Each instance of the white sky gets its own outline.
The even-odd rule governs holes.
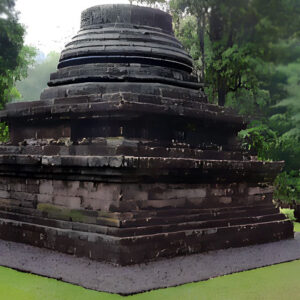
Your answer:
[[[104,4],[111,4],[122,3],[129,4],[128,0],[65,0],[16,0],[16,10],[20,12],[19,17],[20,22],[26,27],[27,35],[26,33],[25,43],[36,47],[46,54],[53,50],[59,52],[63,49],[65,44],[76,34],[80,26],[80,15],[83,10],[92,6]]]

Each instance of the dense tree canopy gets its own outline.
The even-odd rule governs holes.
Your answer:
[[[5,104],[15,98],[19,97],[19,93],[15,87],[16,81],[24,78],[27,74],[27,67],[33,62],[33,58],[35,54],[35,51],[32,47],[24,46],[24,38],[25,30],[18,22],[18,17],[14,8],[15,6],[15,0],[0,0],[0,109],[3,108]],[[0,122],[0,141],[5,141],[8,137],[8,129],[6,125]]]
[[[27,67],[32,61],[35,51],[30,47],[24,46],[24,29],[18,22],[17,14],[14,9],[15,5],[15,0],[0,0],[0,109],[7,102],[18,95],[18,93],[14,86],[15,82],[25,76],[26,76]]]
[[[198,72],[210,87],[209,94],[212,102],[218,101],[219,105],[225,105],[227,98],[240,96],[249,98],[247,102],[251,101],[254,109],[261,106],[261,102],[266,100],[263,78],[273,76],[274,70],[265,64],[277,60],[277,64],[281,59],[289,59],[285,53],[288,45],[286,41],[297,37],[300,29],[300,1],[282,0],[269,0],[265,1],[257,0],[174,0],[167,1],[141,0],[137,2],[166,4],[173,15],[175,23],[175,34],[183,43],[186,48],[190,50],[198,68]],[[286,42],[280,44],[282,40]]]

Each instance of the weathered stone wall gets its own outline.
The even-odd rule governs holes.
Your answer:
[[[43,203],[51,204],[71,209],[85,209],[107,211],[126,211],[143,209],[162,208],[183,208],[187,207],[210,208],[219,207],[223,205],[232,205],[264,203],[270,203],[272,200],[273,187],[250,186],[246,183],[232,184],[228,185],[216,184],[124,184],[79,181],[69,181],[42,179],[30,179],[7,177],[0,177],[0,196],[1,200],[7,199],[20,206],[25,207],[37,207],[38,204]]]
[[[0,176],[0,238],[28,243],[34,245],[99,260],[103,259],[120,264],[138,263],[159,257],[190,253],[270,241],[291,237],[291,224],[272,204],[272,187],[265,185],[256,185],[247,183],[221,184],[178,184],[156,183],[152,184],[134,183],[108,183],[91,181],[40,179]]]

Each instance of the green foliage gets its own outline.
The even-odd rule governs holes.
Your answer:
[[[15,82],[27,76],[27,67],[33,62],[33,58],[35,55],[35,49],[23,45],[24,39],[23,41],[25,30],[18,22],[17,14],[14,9],[15,4],[15,0],[0,0],[0,109],[2,109],[6,103],[20,96],[18,91],[15,86]],[[0,141],[4,142],[8,140],[8,128],[6,124],[0,122]]]
[[[300,204],[300,176],[299,169],[298,171],[284,172],[279,175],[275,181],[275,185],[276,189],[275,188],[274,198],[281,201],[291,204],[297,203]]]
[[[280,209],[280,212],[284,214],[287,218],[294,222],[295,220],[296,222],[296,218],[294,216],[294,210],[292,209]]]
[[[270,0],[266,1],[254,0],[172,0],[168,1],[140,0],[136,2],[151,4],[165,3],[173,14],[175,33],[194,59],[196,71],[200,78],[207,83],[210,102],[229,105],[241,112],[253,115],[265,111],[265,107],[272,103],[276,104],[272,92],[280,96],[283,92],[280,82],[275,80],[276,74],[274,63],[294,61],[294,56],[300,54],[299,34],[300,22],[299,18],[300,8],[298,1],[282,0]],[[274,79],[271,83],[270,79]]]
[[[245,149],[249,151],[253,151],[258,154],[258,157],[263,160],[269,160],[272,156],[272,152],[276,151],[277,145],[277,141],[278,141],[276,133],[270,129],[265,125],[260,123],[255,126],[251,127],[248,129],[240,131],[239,136],[243,142],[242,145]]]
[[[276,80],[280,81],[285,93],[279,93],[271,88],[271,97],[273,101],[272,104],[277,103],[275,105],[267,107],[267,113],[269,117],[264,119],[260,122],[253,122],[247,130],[243,131],[240,135],[249,148],[252,148],[257,151],[260,158],[264,159],[281,160],[285,160],[285,171],[277,177],[275,184],[276,188],[274,198],[287,203],[300,202],[300,176],[299,172],[300,166],[300,125],[299,121],[300,107],[299,103],[300,91],[299,87],[300,77],[300,62],[296,62],[285,65],[276,66],[277,76]],[[269,87],[274,87],[271,83]]]
[[[3,108],[4,104],[11,100],[19,95],[14,85],[16,81],[27,75],[26,71],[29,64],[33,63],[33,57],[35,54],[35,50],[30,47],[23,46],[24,41],[23,39],[25,31],[23,27],[18,23],[17,14],[14,10],[15,0],[0,0],[0,14],[3,18],[0,18],[0,108]]]
[[[249,151],[252,151],[258,155],[259,159],[266,160],[285,161],[285,170],[288,171],[300,169],[300,162],[298,158],[300,155],[300,141],[291,136],[283,134],[284,135],[279,135],[277,131],[272,130],[268,125],[260,122],[253,122],[249,127],[249,128],[240,132],[239,136],[242,141],[242,144],[245,149]]]
[[[299,61],[285,65],[279,66],[278,70],[286,74],[287,80],[286,86],[287,96],[276,104],[275,108],[283,108],[285,113],[289,118],[285,123],[281,125],[285,126],[288,130],[284,134],[299,140],[300,138],[300,78],[300,59]]]
[[[197,25],[197,20],[194,16],[190,15],[187,15],[175,28],[175,35],[179,37],[180,41],[192,57],[194,61],[195,61],[199,60],[201,53],[199,47],[199,42],[197,33],[195,29]]]
[[[39,100],[40,96],[42,90],[47,87],[47,83],[49,80],[49,74],[56,70],[59,59],[60,54],[55,52],[50,52],[47,56],[45,60],[39,63],[35,63],[32,67],[29,68],[27,77],[21,81],[17,82],[16,86],[21,95],[19,98],[19,100],[24,101],[28,101]],[[15,100],[18,100],[16,97]]]
[[[7,142],[9,139],[9,131],[8,126],[4,123],[0,123],[0,142]]]

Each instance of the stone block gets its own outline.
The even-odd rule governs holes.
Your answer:
[[[25,183],[27,185],[38,185],[40,184],[40,180],[36,179],[34,179],[26,178]],[[20,179],[18,179],[18,182],[20,182]]]
[[[52,180],[41,180],[39,189],[39,193],[41,194],[45,194],[52,195],[53,193],[53,184]]]
[[[53,196],[53,203],[56,205],[62,206],[71,209],[80,209],[81,207],[81,198],[79,197],[61,196]]]
[[[122,196],[121,189],[121,185],[117,184],[110,184],[100,183],[96,183],[95,185],[96,191],[92,192],[89,193],[89,197],[92,198],[98,199],[103,201],[114,202],[119,201]]]
[[[112,204],[113,203],[116,205],[118,205],[116,201],[116,203],[111,201],[104,198],[91,198],[85,197],[87,198],[83,198],[82,204],[82,208],[86,209],[99,210],[108,212],[109,211]]]
[[[88,160],[88,165],[92,167],[101,167],[108,166],[109,164],[109,158],[107,157],[89,157]]]
[[[232,202],[232,198],[230,197],[220,197],[219,202],[223,204],[230,204]]]
[[[38,194],[37,197],[38,203],[50,203],[48,204],[52,203],[53,199],[53,196],[48,194]]]
[[[19,192],[26,192],[26,185],[20,182],[21,183],[11,183],[10,186],[10,191]]]
[[[225,196],[232,195],[234,192],[232,188],[213,188],[215,189],[211,189],[210,194],[213,196],[218,196],[216,197]]]
[[[82,180],[79,184],[79,189],[80,191],[84,190],[88,192],[88,193],[93,192],[95,192],[97,189],[97,187],[94,182],[84,181],[83,183]]]
[[[271,187],[263,187],[265,188],[259,187],[249,187],[248,190],[248,195],[252,195],[265,194],[269,194],[274,192],[274,187],[270,186]]]
[[[36,194],[38,194],[40,190],[39,185],[37,185],[27,184],[25,187],[25,191],[29,193]]]
[[[10,198],[10,193],[9,192],[4,190],[0,190],[0,198]]]
[[[221,196],[225,196],[226,194],[226,190],[224,189],[211,189],[210,194],[213,196],[217,196],[217,197]]]
[[[0,205],[9,206],[19,207],[21,205],[21,201],[9,198],[0,198]]]
[[[238,192],[241,194],[245,193],[247,188],[247,184],[245,183],[242,183],[238,184]]]
[[[267,198],[266,195],[262,194],[257,195],[257,194],[255,195],[250,195],[246,197],[245,198],[245,203],[250,204],[252,204],[260,202],[266,202],[264,201],[268,199]]]
[[[2,190],[6,191],[10,189],[10,188],[9,184],[6,184],[0,183],[0,190]]]
[[[74,194],[73,192],[72,195],[75,195],[73,196],[84,198],[89,197],[89,190],[85,188],[79,187]]]
[[[178,199],[160,200],[150,200],[143,202],[141,202],[141,207],[144,208],[165,208],[170,207],[175,208],[184,207],[186,203],[186,199],[184,198],[180,198]]]
[[[53,180],[53,193],[54,195],[71,196],[78,196],[79,182],[80,181],[59,181],[55,180],[54,182]]]
[[[148,191],[141,186],[142,185],[138,185],[134,184],[136,185],[126,185],[122,186],[122,191],[123,199],[124,201],[129,200],[133,200],[144,201],[148,200]]]
[[[274,193],[274,187],[272,186],[267,186],[269,187],[261,188],[261,189],[264,194]]]
[[[200,207],[198,206],[202,207],[201,206],[206,200],[206,198],[204,197],[200,198],[190,198],[186,200],[186,203],[189,205]]]
[[[36,201],[28,201],[24,200],[23,202],[22,200],[20,206],[25,208],[29,208],[33,209],[31,208],[36,208]]]
[[[8,184],[8,180],[9,181],[7,177],[0,177],[0,184],[5,184],[3,185]]]
[[[42,165],[48,166],[52,166],[61,165],[61,157],[59,156],[43,156],[42,159]]]
[[[248,195],[252,195],[261,194],[262,192],[262,191],[260,187],[249,187],[248,190]]]
[[[186,198],[186,199],[199,197],[200,198],[205,197],[207,193],[205,188],[195,188],[193,189],[189,188],[185,188],[179,189],[173,188],[175,189],[168,189],[164,191],[149,191],[149,199],[157,199],[164,200],[180,198]]]
[[[23,202],[24,201],[37,201],[37,194],[33,194],[24,192],[15,192],[11,191],[10,193],[10,197],[13,199],[19,200]]]

